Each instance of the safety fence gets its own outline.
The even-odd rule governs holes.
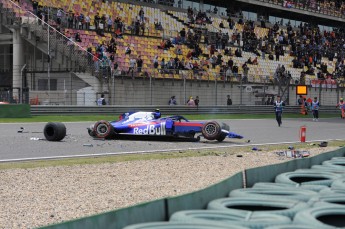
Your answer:
[[[43,106],[37,106],[33,105],[35,106],[31,106],[31,115],[49,115],[53,114],[66,115],[78,115],[91,114],[114,115],[119,115],[131,111],[153,111],[159,108],[162,114],[171,115],[201,114],[273,114],[273,106],[253,106],[247,105],[239,106],[241,105],[225,106],[201,106],[197,107],[179,106],[110,106]],[[335,108],[335,106],[320,106],[320,112],[324,114],[334,114],[339,113],[339,109]],[[295,114],[299,114],[301,110],[301,106],[286,106],[284,109],[284,113]]]
[[[0,88],[0,101],[15,103],[22,103],[34,105],[59,105],[94,106],[103,93],[108,105],[118,106],[127,105],[156,105],[160,106],[167,105],[171,97],[175,96],[177,105],[185,105],[190,97],[194,99],[198,96],[201,106],[214,106],[227,105],[230,98],[233,105],[271,105],[279,94],[288,105],[297,105],[296,85],[291,82],[280,84],[265,77],[260,78],[256,81],[254,76],[248,76],[248,80],[243,80],[242,75],[233,76],[228,78],[221,75],[207,77],[193,74],[193,71],[179,70],[179,74],[173,73],[159,73],[154,71],[152,75],[146,72],[131,72],[108,77],[108,70],[100,71],[96,77],[86,73],[53,70],[48,74],[43,71],[32,71],[23,69],[22,75],[17,74],[13,80],[15,87],[6,87]],[[318,85],[309,83],[306,98],[318,97],[319,102],[323,105],[336,105],[341,97],[345,97],[343,85],[335,83],[329,84],[320,83],[321,79]]]
[[[179,196],[165,198],[145,203],[130,207],[107,212],[100,214],[45,227],[41,227],[47,229],[73,229],[82,228],[86,229],[90,228],[110,228],[119,229],[128,225],[149,222],[159,222],[168,221],[173,214],[179,211],[187,210],[206,209],[210,202],[215,199],[227,197],[231,191],[247,187],[252,187],[255,183],[262,182],[274,182],[276,177],[280,174],[293,171],[299,169],[307,169],[314,165],[318,165],[325,161],[335,157],[344,157],[345,153],[345,148],[341,148],[333,151],[308,158],[304,158],[292,160],[283,163],[255,168],[245,170],[234,175],[218,183],[201,190]],[[256,203],[252,203],[253,199],[248,198],[246,204],[250,210],[251,204],[255,205],[252,210],[260,208]],[[285,208],[291,208],[301,202],[293,201]],[[271,201],[282,201],[280,197],[270,196]],[[280,209],[277,205],[271,205],[271,210]],[[263,200],[268,201],[268,197],[259,199],[257,196],[255,200]],[[309,182],[313,176],[309,175]],[[274,223],[269,221],[267,224],[269,225]],[[340,177],[340,175],[334,175],[334,177]],[[290,212],[290,218],[294,215]],[[165,228],[163,227],[153,227],[156,228]],[[327,180],[324,176],[323,180]],[[240,205],[244,208],[244,205]],[[263,207],[264,210],[268,210]]]
[[[264,2],[284,7],[290,9],[299,9],[305,11],[313,12],[319,14],[320,14],[337,17],[338,18],[344,18],[345,16],[342,11],[336,4],[336,2],[326,4],[326,2],[315,1],[297,0],[254,0],[260,2]]]

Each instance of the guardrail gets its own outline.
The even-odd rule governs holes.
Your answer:
[[[126,112],[133,111],[153,111],[158,108],[163,115],[166,114],[186,115],[187,114],[269,114],[274,112],[273,106],[267,105],[256,106],[252,105],[232,105],[230,106],[201,106],[197,107],[179,106],[31,106],[31,115],[84,115],[91,114],[118,115]],[[320,112],[325,113],[334,114],[339,112],[339,109],[335,108],[335,106],[323,106],[320,108]],[[284,109],[284,113],[296,113],[296,114],[300,112],[300,106],[286,106]]]

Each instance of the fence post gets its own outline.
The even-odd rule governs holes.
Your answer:
[[[183,81],[184,93],[184,105],[186,100],[187,102],[186,91],[186,78],[185,76]]]
[[[152,76],[150,73],[150,83],[149,81],[150,87],[150,105],[154,104],[153,103],[153,98],[152,83]]]
[[[218,95],[217,90],[217,76],[215,79],[215,89],[214,87],[215,91],[215,105],[217,105],[217,93]]]
[[[242,100],[243,98],[242,99],[243,94],[241,93],[243,93],[242,86],[243,84],[242,79],[242,75],[241,73],[239,79],[240,77],[240,105],[242,105]]]

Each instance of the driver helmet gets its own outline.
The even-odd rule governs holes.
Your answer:
[[[161,117],[161,114],[159,109],[155,109],[154,116],[155,119],[157,119]]]

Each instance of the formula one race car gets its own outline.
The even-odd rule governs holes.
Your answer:
[[[180,139],[195,141],[199,141],[201,136],[208,140],[216,140],[220,142],[227,138],[225,137],[242,139],[242,136],[229,131],[229,126],[225,124],[220,125],[220,124],[214,121],[209,121],[203,122],[199,121],[193,122],[180,115],[164,117],[160,117],[160,113],[156,111],[157,112],[131,112],[120,115],[119,120],[110,122],[102,120],[97,122],[89,127],[88,130],[89,135],[96,138],[111,139],[126,139],[125,136],[137,139]]]

